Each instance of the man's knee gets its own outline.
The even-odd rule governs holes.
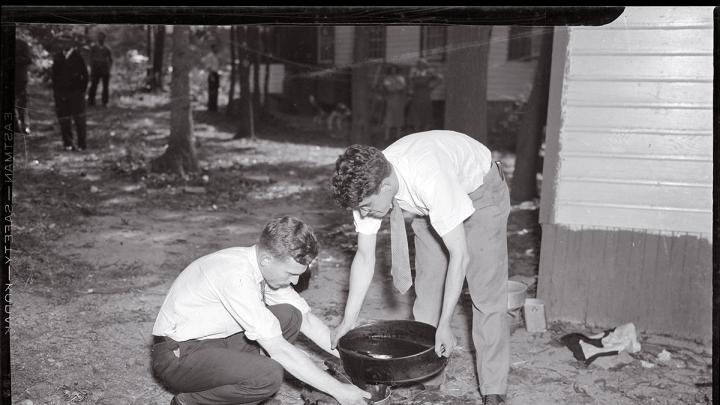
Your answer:
[[[279,322],[285,338],[289,340],[295,338],[302,325],[302,313],[295,307],[289,304],[278,304],[267,307],[275,315]]]

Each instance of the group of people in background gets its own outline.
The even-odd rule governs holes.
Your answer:
[[[51,77],[55,110],[58,119],[64,150],[71,151],[76,150],[84,151],[87,147],[86,103],[91,106],[96,105],[96,96],[98,85],[102,83],[101,103],[103,107],[107,107],[109,100],[109,82],[113,59],[111,50],[105,43],[105,33],[99,32],[96,38],[96,42],[91,45],[87,57],[83,56],[76,40],[68,33],[62,33],[55,37],[55,47],[51,72]],[[30,45],[20,37],[15,40],[15,89],[16,125],[18,132],[30,134],[27,96],[28,74],[29,68],[32,64],[32,55]],[[73,123],[75,123],[76,143],[73,139]]]
[[[383,124],[385,141],[395,140],[401,136],[403,129],[407,127],[415,131],[422,131],[432,129],[433,125],[433,112],[431,96],[432,91],[441,81],[441,77],[429,64],[425,58],[419,58],[415,66],[411,68],[407,77],[402,72],[398,65],[388,65],[379,90],[385,101]]]

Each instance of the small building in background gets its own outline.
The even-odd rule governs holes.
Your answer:
[[[628,7],[616,21],[604,26],[555,28],[555,32],[540,216],[542,234],[538,294],[546,303],[548,319],[581,322],[603,328],[632,322],[640,329],[710,342],[712,334],[713,289],[712,284],[713,86],[713,9],[709,7]]]

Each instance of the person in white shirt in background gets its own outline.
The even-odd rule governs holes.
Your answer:
[[[211,44],[210,49],[212,51],[203,57],[202,61],[205,66],[208,76],[208,111],[218,111],[218,93],[220,76],[219,75],[219,60],[217,55],[218,49],[217,44]]]
[[[414,217],[411,224],[415,234],[415,300],[412,312],[415,320],[436,326],[436,354],[448,357],[457,343],[451,329],[452,316],[466,278],[473,304],[473,324],[472,331],[480,389],[485,404],[504,403],[509,369],[509,331],[507,317],[507,295],[508,261],[506,232],[510,207],[509,194],[499,162],[493,162],[488,148],[467,135],[448,130],[433,130],[406,135],[382,151],[371,146],[351,145],[337,160],[332,186],[335,201],[343,207],[352,209],[355,227],[358,234],[358,249],[351,264],[350,287],[343,319],[333,332],[333,348],[339,339],[355,326],[361,307],[374,273],[377,235],[383,217],[391,211],[391,229],[393,264],[393,280],[402,294],[413,284],[408,259],[403,213]],[[443,372],[424,383],[434,388],[442,385]]]
[[[307,355],[292,344],[300,332],[324,350],[339,358],[339,353],[330,347],[330,329],[311,312],[307,303],[292,287],[316,256],[318,251],[317,240],[310,227],[294,217],[283,217],[271,221],[264,229],[257,244],[252,246],[227,248],[197,259],[182,271],[172,285],[163,303],[153,328],[152,367],[157,378],[172,391],[177,392],[170,405],[221,404],[254,404],[268,399],[280,389],[286,371],[305,383],[332,396],[341,404],[363,404],[370,394],[351,384],[341,383],[315,365]]]

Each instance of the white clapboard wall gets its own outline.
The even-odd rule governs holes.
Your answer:
[[[710,239],[712,228],[712,188],[713,156],[712,147],[713,11],[711,7],[628,7],[618,19],[606,26],[590,27],[569,27],[564,38],[556,34],[555,46],[567,44],[559,100],[559,117],[553,118],[557,112],[549,111],[548,131],[559,131],[555,175],[551,180],[555,189],[549,223],[570,225],[696,233]],[[551,94],[551,109],[558,109]]]
[[[493,26],[491,34],[491,40],[488,58],[488,76],[487,97],[489,101],[512,101],[527,97],[531,89],[536,60],[532,59],[521,61],[507,61],[509,34],[509,26]],[[386,30],[386,45],[385,62],[405,65],[414,65],[421,52],[421,25],[405,26],[387,25]],[[346,67],[353,64],[354,26],[335,26],[335,65],[341,67]],[[440,100],[445,98],[445,89],[442,83],[434,89],[432,96],[433,100]],[[445,69],[444,62],[432,62],[433,66],[442,74]]]

